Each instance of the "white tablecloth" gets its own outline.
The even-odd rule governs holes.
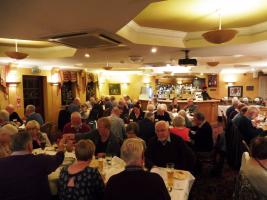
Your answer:
[[[187,200],[192,186],[195,179],[193,175],[189,172],[187,171],[183,171],[187,174],[187,178],[183,180],[179,180],[175,179],[174,184],[173,190],[170,193],[171,199],[174,200]],[[112,176],[119,173],[124,170],[125,165],[121,159],[117,157],[113,157],[111,163],[111,165],[108,165],[107,162],[104,162],[104,169],[103,173],[105,178],[105,182],[107,182],[111,176]],[[52,195],[56,195],[57,193],[57,180],[58,182],[60,172],[63,166],[61,166],[58,168],[48,176],[49,184]],[[33,154],[37,154],[44,153],[50,155],[55,155],[56,153],[57,152],[52,149],[52,147],[48,147],[44,150],[38,149],[34,150]],[[165,168],[154,168],[150,171],[157,173],[162,177],[165,182],[166,178],[166,172]],[[75,153],[65,152],[65,158],[63,164],[69,160],[71,159],[75,159]],[[95,160],[91,161],[95,163]]]
[[[187,175],[186,179],[182,180],[180,180],[174,179],[174,186],[170,194],[172,200],[187,200],[189,195],[189,193],[194,182],[195,178],[191,173],[187,171],[182,171],[187,174]],[[158,174],[162,177],[165,182],[167,178],[167,177],[165,168],[153,168],[151,171]]]

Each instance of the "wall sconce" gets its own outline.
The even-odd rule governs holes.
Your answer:
[[[55,86],[59,85],[60,81],[59,69],[57,68],[53,69],[52,69],[51,73],[52,73],[50,80],[50,84],[55,85]]]

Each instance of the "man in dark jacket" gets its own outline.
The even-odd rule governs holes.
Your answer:
[[[12,148],[13,152],[10,157],[0,158],[0,175],[1,179],[0,184],[0,199],[5,200],[9,199],[16,200],[51,200],[51,195],[48,180],[48,175],[52,172],[56,170],[64,160],[64,146],[62,140],[60,143],[58,149],[58,153],[54,156],[42,154],[38,155],[32,155],[32,139],[30,134],[26,132],[23,132],[15,135],[12,141]]]
[[[193,171],[195,164],[196,159],[194,153],[180,137],[173,134],[170,134],[168,122],[164,121],[160,121],[155,124],[156,137],[153,137],[149,142],[145,154],[146,167],[150,169],[154,166],[162,167],[166,167],[166,163],[174,163],[176,169],[180,169],[184,170]]]
[[[112,176],[107,183],[104,200],[170,200],[170,196],[167,190],[163,180],[159,175],[155,173],[151,173],[143,169],[144,158],[143,156],[144,152],[144,148],[142,140],[135,138],[131,138],[124,141],[121,150],[121,158],[125,161],[126,165],[125,170],[118,174]]]
[[[147,112],[144,119],[138,122],[139,128],[139,137],[143,139],[146,143],[147,144],[150,139],[155,136],[155,132],[154,119],[154,113],[152,112]]]
[[[195,151],[198,152],[208,152],[212,151],[213,147],[213,142],[212,129],[209,123],[205,119],[205,117],[203,113],[198,112],[194,114],[194,123],[196,126],[192,128],[193,131],[191,132],[190,137],[193,141],[194,142],[193,146]]]

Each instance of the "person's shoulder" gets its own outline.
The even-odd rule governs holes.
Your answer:
[[[171,141],[182,143],[181,142],[183,143],[183,139],[181,137],[174,134],[170,134]]]

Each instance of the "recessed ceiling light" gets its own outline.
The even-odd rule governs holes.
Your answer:
[[[241,54],[237,54],[232,56],[236,57],[240,57],[245,56]]]
[[[84,56],[87,58],[91,57],[90,56],[90,54],[86,53]]]
[[[166,67],[170,67],[170,64],[166,64]]]
[[[202,76],[205,74],[201,73],[199,74]]]
[[[157,51],[157,49],[158,48],[155,47],[151,48],[151,52],[154,53],[158,52]]]
[[[256,68],[251,68],[251,72],[252,70],[254,73],[255,69]]]

